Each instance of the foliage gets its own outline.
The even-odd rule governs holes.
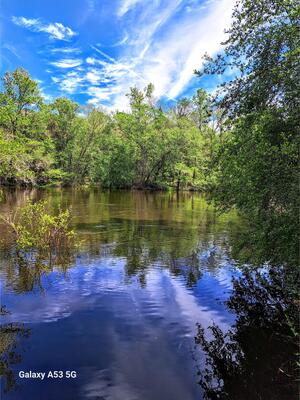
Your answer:
[[[133,179],[133,185],[137,187],[154,186],[158,187],[171,186],[179,188],[184,187],[196,187],[200,188],[203,183],[203,170],[201,162],[204,145],[204,137],[195,124],[184,112],[178,113],[178,107],[168,115],[155,106],[148,86],[144,92],[134,89],[130,93],[131,114],[117,113],[116,118],[118,128],[123,139],[131,153],[134,160]]]
[[[213,59],[206,55],[206,64],[203,72],[211,74],[230,72],[233,79],[223,85],[221,103],[232,118],[253,112],[257,112],[269,108],[282,108],[298,120],[300,83],[298,78],[300,73],[299,48],[300,43],[299,32],[299,26],[300,6],[293,0],[279,0],[253,1],[243,0],[236,3],[232,17],[231,26],[227,32],[228,37],[224,44],[224,52]]]
[[[72,154],[71,142],[75,135],[76,123],[76,113],[79,108],[77,104],[66,98],[57,98],[50,106],[50,111],[48,121],[48,128],[54,143],[55,149],[55,155],[57,163],[57,167],[66,169],[70,166]]]
[[[222,136],[219,147],[213,160],[215,172],[212,181],[215,197],[222,209],[236,206],[250,221],[254,246],[260,247],[265,260],[299,264],[299,233],[297,216],[299,208],[299,169],[300,119],[300,89],[298,77],[300,73],[299,50],[300,46],[299,25],[300,8],[293,0],[259,1],[242,0],[236,4],[224,51],[214,59],[208,57],[203,73],[218,74],[231,71],[232,79],[221,87],[216,103],[227,118],[230,127]],[[275,243],[280,244],[274,255],[270,250],[275,247]]]
[[[216,325],[210,326],[210,339],[199,325],[196,340],[206,354],[206,367],[200,370],[200,383],[207,399],[274,399],[289,399],[297,397],[297,356],[299,340],[299,297],[297,291],[299,284],[299,225],[297,216],[299,211],[299,183],[300,89],[298,77],[300,73],[299,50],[300,46],[299,25],[300,7],[293,0],[241,1],[236,3],[223,53],[213,59],[208,56],[202,73],[231,75],[231,79],[221,86],[215,104],[222,111],[223,131],[213,159],[214,178],[209,182],[213,185],[214,197],[221,210],[236,207],[248,219],[247,229],[240,235],[239,244],[232,251],[243,261],[252,261],[259,265],[266,261],[271,262],[263,268],[246,268],[241,277],[234,280],[233,292],[227,304],[229,308],[236,313],[236,323],[226,334]]]
[[[253,261],[258,264],[267,261],[280,267],[266,267],[255,270],[245,269],[241,277],[234,280],[233,293],[226,305],[237,314],[234,326],[225,334],[214,324],[210,329],[212,340],[207,339],[204,329],[199,325],[196,342],[206,352],[206,368],[200,372],[200,383],[207,399],[260,399],[269,398],[274,400],[296,398],[296,354],[299,340],[298,327],[299,301],[295,288],[299,282],[299,272],[295,267],[299,261],[299,156],[300,134],[300,37],[299,33],[300,5],[293,0],[242,0],[236,3],[223,53],[214,58],[207,56],[203,70],[197,74],[225,74],[231,78],[222,85],[214,101],[202,88],[191,98],[182,98],[169,111],[163,111],[153,97],[154,86],[150,84],[143,90],[132,87],[128,96],[131,110],[112,114],[90,107],[80,110],[78,104],[66,98],[58,98],[48,105],[44,104],[37,84],[23,68],[4,74],[0,96],[0,183],[13,185],[68,184],[95,184],[107,187],[210,189],[220,209],[237,208],[248,220],[247,231],[240,235],[240,248],[232,250],[240,253],[242,261]],[[41,255],[56,256],[74,244],[74,233],[70,228],[70,213],[62,210],[57,216],[49,214],[44,203],[35,203],[26,206],[13,216],[2,218],[12,230],[17,248],[24,253],[35,251]],[[140,269],[140,280],[145,283],[145,271],[152,254],[145,253],[139,227],[133,227],[129,239],[136,244],[126,267],[129,275]],[[39,275],[29,280],[31,286]]]
[[[296,216],[299,208],[298,164],[299,166],[298,140],[293,133],[293,128],[280,112],[272,111],[266,111],[258,115],[258,113],[239,119],[232,131],[226,137],[221,148],[222,154],[219,159],[217,178],[218,182],[214,192],[220,207],[226,208],[236,206],[249,218],[249,228],[253,236],[247,235],[248,244],[254,245],[257,254],[261,247],[262,258],[257,260],[260,262],[268,260],[272,262],[286,262],[293,266],[298,264],[298,250],[299,236],[298,224]]]
[[[38,183],[39,184],[47,183],[49,180],[50,169],[53,164],[53,158],[49,149],[51,149],[51,144],[48,140],[43,142],[33,139],[20,137],[7,139],[0,131],[0,183],[10,185],[23,184],[25,185]]]
[[[1,216],[2,221],[9,227],[13,235],[18,253],[23,252],[23,253],[34,252],[37,254],[37,258],[49,257],[51,263],[53,257],[59,259],[61,255],[69,251],[74,245],[75,233],[70,227],[70,214],[69,210],[61,211],[56,215],[51,215],[47,210],[45,202],[41,201],[34,203],[30,203],[17,210],[14,214],[12,214],[7,217]]]
[[[38,83],[30,78],[29,74],[21,68],[9,73],[10,72],[5,73],[2,79],[3,85],[3,90],[0,94],[0,126],[3,127],[10,137],[24,136],[32,138],[38,137],[45,126],[44,111],[42,104],[42,98],[38,87]]]
[[[210,178],[209,164],[216,145],[218,136],[215,130],[209,127],[209,118],[211,114],[211,101],[203,90],[199,90],[193,100],[183,99],[171,110],[164,113],[153,98],[154,87],[150,83],[143,91],[133,87],[129,94],[130,111],[109,114],[100,109],[85,107],[80,110],[78,104],[66,98],[58,98],[48,105],[43,104],[37,84],[22,68],[12,72],[7,72],[3,78],[3,90],[1,94],[0,121],[2,149],[0,153],[2,164],[0,170],[1,183],[13,185],[80,184],[98,184],[105,187],[163,188],[168,187],[201,189],[205,187]]]

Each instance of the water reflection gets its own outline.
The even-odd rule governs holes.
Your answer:
[[[5,285],[13,289],[16,293],[29,292],[36,290],[43,291],[43,276],[51,272],[58,267],[63,274],[66,274],[67,269],[72,265],[73,257],[68,253],[55,264],[46,259],[36,259],[32,260],[14,254],[10,256],[7,254],[2,258],[1,265],[2,265],[1,270],[5,277]]]
[[[81,247],[60,255],[52,263],[35,255],[34,259],[16,256],[4,226],[0,227],[3,233],[2,242],[2,271],[5,275],[5,283],[19,292],[43,289],[41,277],[58,267],[63,273],[76,264],[75,258],[82,257],[92,258],[111,256],[125,259],[125,271],[128,283],[132,277],[138,277],[141,286],[145,286],[147,274],[155,264],[169,269],[176,276],[183,275],[188,286],[194,286],[200,278],[204,266],[212,270],[220,267],[228,257],[228,232],[223,230],[236,221],[236,215],[216,220],[215,211],[199,196],[189,193],[181,194],[154,194],[135,192],[124,193],[77,190],[56,191],[47,191],[7,192],[6,201],[0,211],[4,212],[22,206],[29,200],[40,200],[45,198],[53,209],[60,207],[71,207],[73,211],[73,221]]]
[[[47,190],[32,192],[8,193],[6,200],[0,207],[0,211],[11,210],[27,201],[47,198],[52,209],[72,207],[74,228],[82,245],[65,265],[46,267],[17,262],[3,253],[1,260],[1,282],[4,300],[12,313],[3,317],[6,324],[21,321],[32,331],[29,340],[30,352],[23,352],[20,364],[12,368],[16,376],[20,369],[51,370],[59,368],[78,371],[78,379],[71,381],[18,382],[21,388],[19,392],[11,391],[4,396],[9,400],[21,398],[51,400],[58,398],[69,400],[101,398],[117,400],[122,399],[178,399],[193,400],[202,396],[195,374],[195,365],[192,358],[193,338],[196,333],[196,322],[200,321],[207,328],[213,320],[224,329],[228,329],[233,320],[223,303],[230,291],[233,263],[230,257],[229,237],[239,223],[235,214],[220,218],[200,195],[188,193],[180,195],[169,193],[111,192],[64,190]]]
[[[205,353],[206,359],[206,365],[199,366],[200,384],[204,390],[204,398],[211,400],[217,399],[232,400],[238,400],[242,398],[246,400],[261,399],[284,400],[290,400],[298,398],[299,347],[299,298],[297,290],[299,286],[299,272],[292,269],[280,267],[268,267],[263,268],[245,268],[241,277],[234,280],[233,292],[227,302],[227,307],[236,313],[235,325],[224,334],[216,322],[206,331],[200,323],[198,327],[198,333],[195,339]]]
[[[21,339],[29,336],[30,330],[25,328],[23,323],[9,323],[5,324],[1,324],[0,327],[0,379],[3,383],[3,390],[5,394],[12,389],[16,385],[16,381],[12,367],[15,364],[20,363],[22,359],[20,354],[18,353],[16,349]],[[0,317],[9,314],[5,307],[6,306],[1,306],[0,313]]]

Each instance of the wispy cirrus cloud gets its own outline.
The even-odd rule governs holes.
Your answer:
[[[120,0],[102,5],[100,0],[85,0],[85,10],[88,10],[84,18],[80,15],[81,9],[74,10],[74,24],[80,27],[80,35],[77,40],[70,43],[62,42],[66,40],[70,40],[77,34],[70,28],[59,23],[47,23],[41,18],[33,19],[22,17],[13,17],[13,23],[33,32],[43,32],[56,41],[37,50],[32,50],[33,42],[29,40],[23,44],[28,46],[31,55],[37,52],[41,57],[36,61],[41,64],[42,74],[49,74],[43,78],[51,83],[45,87],[50,88],[57,95],[71,94],[76,101],[123,110],[128,107],[128,99],[125,95],[134,86],[142,88],[151,82],[155,87],[154,95],[158,99],[178,99],[201,84],[194,77],[193,70],[201,68],[202,57],[206,52],[212,55],[222,50],[221,42],[225,40],[224,29],[230,25],[231,11],[236,0]],[[212,91],[218,82],[216,77],[208,86]],[[68,19],[73,14],[68,10]],[[47,63],[46,69],[42,63]],[[8,50],[7,55],[12,57]],[[20,48],[16,46],[18,53]]]
[[[94,57],[87,57],[86,59],[86,63],[92,65],[101,65],[105,66],[107,63],[107,62],[100,60]]]
[[[157,83],[156,88],[158,96],[164,95],[170,98],[176,98],[181,94],[192,78],[194,70],[201,67],[203,61],[202,57],[206,52],[212,55],[221,50],[221,43],[225,37],[224,30],[229,25],[231,17],[231,10],[236,0],[218,0],[208,3],[206,8],[202,7],[195,9],[192,15],[187,14],[178,26],[174,25],[170,28],[167,35],[159,42],[158,46],[155,42],[148,53],[147,61],[143,63],[143,67],[144,77],[148,80]]]
[[[52,76],[52,80],[59,88],[63,93],[72,94],[81,89],[84,78],[81,75],[81,71],[75,70],[71,71],[69,71],[66,73],[58,77],[59,76]]]
[[[112,109],[127,107],[125,95],[132,86],[143,87],[150,82],[154,83],[156,98],[166,97],[170,99],[176,99],[184,92],[193,77],[193,71],[201,67],[203,54],[207,52],[212,55],[221,50],[221,43],[224,39],[224,30],[230,24],[231,12],[235,0],[209,0],[205,2],[185,2],[181,0],[159,0],[155,2],[143,2],[144,11],[139,17],[135,16],[135,23],[129,32],[126,45],[117,57],[112,57],[95,46],[91,47],[96,53],[88,58],[95,69],[101,71],[97,76],[107,80],[112,90],[108,100],[104,94],[103,90],[86,90],[92,97],[89,101],[95,104],[106,99]],[[119,15],[126,19],[125,11],[137,5],[136,1],[123,1],[123,14],[119,11]]]
[[[77,54],[81,53],[81,49],[80,48],[72,47],[61,47],[57,48],[52,48],[51,51],[53,53],[73,54]]]
[[[50,62],[50,64],[56,67],[61,68],[72,68],[80,66],[82,64],[82,60],[80,59],[61,59],[61,60]]]
[[[122,0],[120,5],[118,9],[117,10],[117,15],[120,17],[124,16],[129,10],[133,8],[139,3],[145,2],[145,0]]]
[[[51,23],[45,23],[38,19],[29,19],[22,16],[20,17],[12,16],[12,22],[17,25],[28,29],[34,32],[43,32],[48,34],[50,39],[63,40],[67,41],[77,34],[71,28],[67,27],[62,24],[57,22]]]

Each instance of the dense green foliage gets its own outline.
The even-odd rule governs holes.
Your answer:
[[[222,142],[216,164],[217,183],[214,188],[215,197],[223,208],[235,206],[249,217],[252,236],[247,235],[247,245],[254,244],[259,261],[299,263],[298,247],[299,177],[300,111],[300,37],[299,33],[300,6],[293,0],[242,1],[238,2],[234,10],[232,24],[228,32],[224,53],[213,59],[208,58],[203,73],[222,73],[227,70],[235,73],[233,79],[222,86],[216,103],[223,111],[229,125]]]
[[[170,186],[196,188],[204,187],[208,180],[207,168],[212,152],[211,146],[217,141],[216,131],[209,127],[209,99],[206,93],[200,89],[193,100],[182,99],[172,110],[164,112],[156,104],[153,98],[153,88],[151,84],[143,91],[133,87],[128,95],[130,103],[130,111],[110,114],[98,109],[87,107],[80,109],[79,105],[66,98],[58,98],[50,104],[44,104],[38,86],[22,68],[15,71],[6,73],[3,78],[3,88],[0,100],[0,162],[0,179],[3,184],[62,184],[85,183],[99,184],[103,187],[166,187]]]

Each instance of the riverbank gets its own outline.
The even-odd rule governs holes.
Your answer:
[[[176,186],[149,185],[145,186],[139,185],[125,186],[121,187],[107,186],[101,186],[100,184],[90,183],[81,183],[83,184],[71,183],[55,182],[44,184],[22,183],[4,183],[0,183],[0,188],[7,189],[40,189],[55,188],[59,189],[68,188],[97,189],[102,190],[118,190],[125,191],[129,190],[144,191],[161,191],[165,192],[168,191],[172,191],[185,192],[183,191],[192,192],[205,193],[204,188],[189,187],[185,188],[184,187],[180,188]]]

